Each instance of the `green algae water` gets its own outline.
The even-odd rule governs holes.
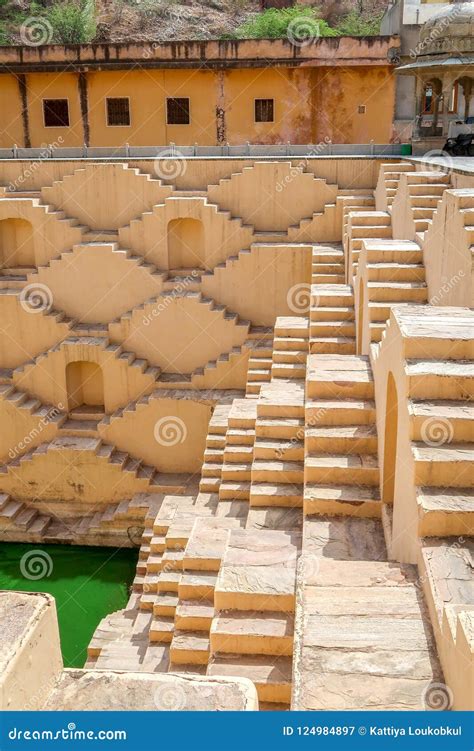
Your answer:
[[[63,658],[65,667],[83,667],[87,657],[87,646],[99,622],[105,615],[125,607],[129,597],[129,590],[134,578],[138,554],[138,549],[83,547],[52,545],[1,543],[0,548],[0,590],[41,591],[51,594],[56,600]]]

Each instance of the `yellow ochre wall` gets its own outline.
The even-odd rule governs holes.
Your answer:
[[[203,145],[255,143],[317,143],[331,140],[335,143],[388,143],[390,139],[394,96],[393,73],[388,65],[345,67],[269,67],[220,70],[184,69],[174,70],[164,69],[103,71],[94,69],[86,73],[90,146],[120,146],[126,143],[135,146],[163,145],[171,142],[181,145]],[[85,141],[77,73],[25,73],[28,102],[27,116],[31,148],[50,143],[63,147],[81,146]],[[2,127],[0,133],[0,147],[25,146],[24,119],[18,83],[13,75],[0,75],[0,107],[2,111]],[[42,98],[67,98],[69,103],[70,127],[44,128]],[[107,97],[130,97],[131,126],[106,126],[105,98]],[[166,97],[190,97],[190,125],[166,125]],[[254,102],[255,98],[273,98],[275,122],[271,123],[254,123]],[[218,139],[216,113],[218,107],[224,111],[225,128]],[[358,113],[359,105],[365,105],[366,113]]]

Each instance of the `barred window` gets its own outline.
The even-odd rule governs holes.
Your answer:
[[[69,107],[67,99],[43,99],[43,107],[44,123],[45,127],[65,127],[69,126]]]
[[[106,101],[107,121],[107,125],[112,126],[130,126],[130,114],[129,97],[122,97],[120,98],[107,98]]]
[[[190,123],[190,111],[189,98],[167,98],[167,124],[175,124],[186,125]]]
[[[255,99],[255,122],[274,122],[274,99]]]

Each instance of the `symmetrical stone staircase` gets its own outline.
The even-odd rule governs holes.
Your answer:
[[[67,530],[53,498],[46,507],[6,491],[0,495],[0,529],[3,539],[38,541],[69,540],[115,544],[121,535],[140,548],[136,574],[126,608],[103,618],[89,646],[88,668],[246,677],[256,684],[261,708],[307,710],[424,709],[427,687],[445,681],[453,691],[455,709],[468,705],[472,620],[469,536],[472,532],[472,365],[472,316],[462,309],[438,309],[427,306],[428,288],[423,245],[436,224],[439,203],[451,182],[445,174],[419,172],[409,162],[382,165],[377,190],[343,191],[304,172],[303,183],[321,188],[328,200],[324,206],[297,211],[290,227],[279,215],[271,228],[262,204],[255,208],[255,225],[251,224],[249,194],[234,192],[263,167],[247,167],[203,191],[165,190],[155,203],[153,196],[165,186],[136,173],[149,205],[120,228],[78,225],[81,238],[72,253],[99,245],[155,280],[157,289],[105,321],[68,318],[64,339],[30,361],[1,375],[0,397],[37,416],[47,407],[19,388],[58,351],[93,348],[150,378],[146,385],[112,408],[79,408],[57,416],[57,436],[0,467],[0,476],[17,488],[18,474],[27,481],[51,453],[77,453],[133,482],[121,497],[85,508],[72,502]],[[147,315],[167,294],[174,295],[188,269],[161,270],[146,258],[145,235],[180,214],[189,218],[203,214],[241,234],[242,245],[225,235],[217,260],[198,272],[183,295],[229,323],[240,339],[194,372],[160,372],[126,342],[133,317]],[[126,427],[164,399],[204,400],[210,417],[200,473],[163,473],[105,439],[106,431]],[[206,291],[211,282],[222,290],[238,264],[242,268],[259,253],[283,252],[302,256],[308,273],[300,286],[310,303],[294,315],[258,316],[257,326],[239,317]],[[433,444],[426,440],[431,425],[444,425],[448,439]],[[468,198],[457,196],[463,207],[463,238],[472,231]],[[389,454],[402,481],[390,497]],[[7,273],[8,293],[20,294],[20,279]],[[61,203],[65,186],[57,183],[48,193]],[[46,267],[68,263],[68,248]],[[225,378],[239,370],[238,386]],[[290,163],[278,166],[278,174],[287,175]],[[38,195],[18,199],[39,203]],[[292,289],[283,295],[289,309]],[[25,280],[41,279],[42,270]],[[82,174],[63,181],[85,180]],[[410,237],[399,237],[402,225]]]

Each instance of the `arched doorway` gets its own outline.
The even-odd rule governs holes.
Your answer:
[[[12,218],[0,220],[0,268],[30,268],[36,266],[34,249],[33,228],[30,222],[23,219]]]
[[[395,479],[398,431],[398,395],[394,377],[390,372],[387,381],[384,447],[382,492],[382,501],[393,505],[395,493]]]
[[[168,236],[168,260],[170,269],[197,268],[205,268],[204,226],[200,220],[188,218],[172,219],[168,224],[167,232]]]
[[[76,361],[67,365],[66,370],[66,383],[68,402],[68,412],[83,405],[99,407],[104,407],[104,387],[102,369],[97,363],[86,361]]]

